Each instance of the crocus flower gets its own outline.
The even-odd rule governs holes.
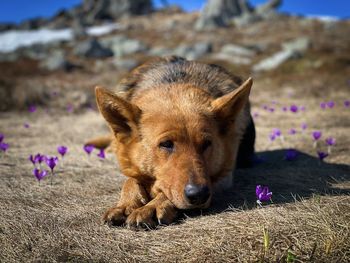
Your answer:
[[[65,146],[59,146],[57,149],[58,153],[62,156],[62,159],[67,152],[68,148]]]
[[[282,136],[280,135],[282,134],[280,129],[276,128],[274,128],[272,132],[272,134],[273,134],[278,137],[278,136]]]
[[[36,161],[37,162],[40,164],[45,161],[47,160],[45,159],[47,159],[45,155],[41,155],[39,152],[38,154],[36,154],[34,158]]]
[[[84,150],[89,156],[94,149],[94,146],[92,145],[84,145]]]
[[[283,108],[282,106],[282,111],[286,112],[288,109],[285,105]]]
[[[24,128],[30,128],[30,125],[28,123],[24,123],[23,127],[24,125]]]
[[[344,105],[347,109],[348,108],[350,107],[350,101],[349,100],[345,100],[347,101],[344,101]]]
[[[0,133],[0,143],[3,141],[4,137],[4,135]]]
[[[306,109],[306,107],[304,106],[300,106],[300,108],[298,108],[302,111],[305,111]]]
[[[0,144],[0,150],[2,150],[3,152],[7,152],[5,151],[9,148],[9,144],[2,142]]]
[[[317,153],[320,160],[323,161],[328,155],[328,153],[318,151]]]
[[[258,112],[254,112],[253,114],[253,118],[258,118],[259,117],[259,113]]]
[[[327,139],[325,140],[327,145],[331,146],[335,145],[336,141],[336,139],[332,137],[327,137],[329,138],[325,138]]]
[[[48,157],[46,158],[46,162],[47,166],[51,169],[52,173],[54,169],[58,162],[58,157]]]
[[[313,131],[312,135],[315,141],[316,141],[320,139],[322,135],[322,132],[320,131]]]
[[[276,139],[276,135],[272,133],[269,135],[269,137],[270,141],[274,141]]]
[[[68,104],[67,107],[67,111],[71,113],[72,111],[73,113],[74,108],[72,104]]]
[[[256,188],[256,194],[257,200],[261,202],[265,202],[271,200],[272,194],[272,192],[269,192],[269,188],[266,186],[257,185]]]
[[[293,128],[291,128],[288,133],[291,135],[293,135],[297,133],[297,130]]]
[[[294,149],[287,149],[285,153],[285,160],[290,161],[292,161],[296,159],[298,155],[298,152]]]
[[[46,170],[42,170],[42,171],[39,169],[36,168],[33,170],[33,174],[39,182],[47,175],[47,171]]]
[[[302,123],[301,126],[302,130],[308,129],[307,128],[307,124],[306,123]]]
[[[35,165],[37,161],[35,157],[36,156],[30,155],[28,159],[29,160],[31,161],[34,166],[35,166]]]
[[[266,110],[270,109],[269,108],[267,105],[263,105],[263,109]]]
[[[274,112],[275,110],[275,109],[271,107],[268,109],[272,114]]]
[[[97,155],[99,158],[104,159],[105,158],[105,154],[104,149],[100,149],[100,151]]]
[[[320,105],[321,109],[326,109],[327,104],[325,102],[321,102]]]
[[[36,111],[36,106],[35,105],[31,105],[28,107],[28,111],[32,113]]]
[[[328,103],[327,101],[327,105],[329,108],[333,108],[335,105],[335,103],[333,101],[329,101]]]
[[[298,106],[295,105],[291,105],[290,107],[290,111],[294,113],[298,112]]]

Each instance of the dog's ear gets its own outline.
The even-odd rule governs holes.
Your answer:
[[[137,124],[141,114],[141,110],[137,106],[130,103],[116,95],[110,91],[104,88],[97,86],[95,89],[96,99],[99,110],[108,123],[112,129],[114,133],[129,133],[133,130],[137,128]]]
[[[237,116],[242,109],[248,101],[251,88],[253,82],[252,78],[248,78],[240,87],[227,94],[212,101],[211,105],[215,115],[221,121],[230,122],[234,121]]]

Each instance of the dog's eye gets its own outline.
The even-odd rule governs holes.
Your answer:
[[[213,143],[209,140],[206,140],[202,143],[201,148],[202,153],[203,152],[207,150],[212,144]]]
[[[160,143],[159,146],[159,147],[171,152],[171,150],[172,152],[174,148],[174,144],[173,141],[169,140],[167,140],[165,141]]]

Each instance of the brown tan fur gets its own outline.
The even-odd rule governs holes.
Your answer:
[[[209,206],[214,187],[223,179],[229,179],[234,169],[241,140],[250,119],[249,104],[248,99],[252,82],[251,78],[242,84],[241,80],[217,66],[188,61],[178,57],[170,57],[151,61],[135,69],[119,84],[116,94],[101,87],[96,87],[96,96],[99,109],[112,130],[112,136],[88,142],[91,144],[105,147],[111,141],[122,173],[128,178],[123,186],[119,202],[105,213],[104,218],[105,222],[117,225],[140,226],[153,226],[157,223],[168,224],[174,221],[177,209],[189,209]],[[210,197],[205,203],[198,206],[190,204],[184,195],[184,187],[190,183],[207,186],[210,190]]]

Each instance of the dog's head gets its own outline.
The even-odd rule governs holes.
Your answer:
[[[96,88],[97,101],[100,111],[110,126],[116,139],[116,153],[122,172],[126,175],[143,180],[147,178],[154,182],[152,191],[162,191],[178,209],[187,209],[208,206],[211,199],[213,184],[224,174],[233,169],[234,163],[234,148],[235,124],[240,113],[247,102],[253,80],[249,79],[237,89],[219,98],[214,98],[204,90],[191,86],[177,84],[177,87],[162,87],[149,89],[135,95],[131,103],[112,93],[102,88]]]

